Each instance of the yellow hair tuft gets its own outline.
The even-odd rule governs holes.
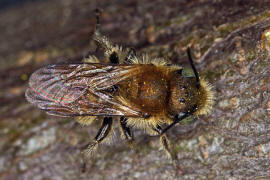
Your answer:
[[[214,93],[212,85],[208,83],[205,79],[201,78],[200,80],[200,84],[201,88],[200,92],[202,96],[200,98],[198,106],[198,110],[195,113],[195,115],[205,115],[211,112],[212,107],[214,103],[215,99]]]

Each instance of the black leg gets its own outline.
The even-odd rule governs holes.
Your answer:
[[[97,9],[96,8],[95,14],[96,12],[96,28],[94,33],[93,38],[104,50],[105,60],[106,58],[106,63],[119,64],[125,63],[125,61],[131,61],[132,63],[132,58],[134,58],[135,54],[133,49],[127,51],[120,46],[116,45],[113,44],[107,37],[102,35],[100,31],[100,20],[101,10]]]
[[[131,132],[130,128],[128,127],[127,126],[127,118],[125,117],[121,117],[120,120],[120,125],[122,130],[122,134],[125,140],[126,139],[128,141],[132,141],[134,140],[133,135]]]
[[[96,28],[95,33],[99,34],[100,32],[100,20],[101,10],[100,9],[96,9],[95,11],[96,19]]]
[[[100,20],[101,10],[97,9],[96,8],[95,14],[96,12],[96,27],[95,32],[93,38],[105,51],[104,56],[105,54],[106,60],[113,64],[118,64],[119,62],[119,56],[123,49],[118,46],[113,45],[109,39],[107,37],[102,35],[100,31]]]
[[[112,117],[104,117],[104,119],[102,125],[97,134],[95,138],[93,143],[91,143],[88,145],[86,150],[85,151],[85,152],[87,156],[92,156],[95,152],[97,150],[98,144],[99,144],[106,139],[106,138],[109,134],[112,128]]]
[[[152,129],[160,135],[160,144],[162,148],[166,153],[167,157],[172,160],[175,160],[176,158],[177,157],[173,154],[172,154],[170,146],[170,143],[165,133],[164,134],[162,129],[158,124],[157,126]]]
[[[139,149],[134,139],[133,134],[130,128],[130,127],[127,126],[127,118],[125,117],[121,117],[120,120],[120,125],[121,135],[122,139],[124,139],[129,147],[135,149],[135,151],[138,151]]]
[[[112,117],[105,117],[103,121],[103,123],[101,127],[98,132],[98,133],[95,138],[95,140],[99,143],[105,139],[109,133],[112,127]]]
[[[160,136],[162,132],[162,128],[158,125],[155,127],[153,127],[153,130],[159,134]]]
[[[113,64],[119,64],[119,58],[116,52],[112,52],[109,57],[110,62]]]

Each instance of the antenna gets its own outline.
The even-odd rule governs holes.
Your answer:
[[[191,56],[191,52],[189,46],[187,49],[187,52],[190,64],[192,68],[196,78],[196,87],[199,88],[200,86],[199,76],[197,71],[194,65],[193,60]]]
[[[197,105],[195,105],[190,109],[192,110],[182,113],[184,112],[181,112],[174,117],[174,122],[169,125],[162,130],[161,135],[163,134],[168,130],[181,121],[190,116],[197,110]]]

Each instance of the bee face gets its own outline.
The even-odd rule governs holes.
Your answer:
[[[94,56],[84,59],[82,64],[51,65],[40,69],[33,73],[29,80],[29,87],[26,92],[26,97],[29,102],[34,104],[41,109],[52,115],[78,117],[78,122],[87,126],[98,117],[103,117],[103,123],[93,143],[89,145],[87,152],[91,154],[97,149],[97,145],[105,140],[110,134],[113,121],[118,119],[123,138],[130,142],[134,142],[131,130],[134,126],[145,130],[150,134],[160,135],[161,139],[161,143],[166,152],[169,153],[169,144],[164,133],[174,125],[191,115],[196,115],[207,114],[211,109],[213,102],[213,95],[211,87],[204,79],[199,78],[198,74],[193,64],[189,50],[188,53],[190,62],[194,72],[194,76],[186,76],[181,67],[167,62],[163,59],[152,59],[145,55],[137,55],[133,49],[125,49],[117,45],[113,45],[106,37],[101,35],[98,28],[94,35],[94,39],[104,50],[104,59],[100,60]],[[97,16],[97,28],[99,27],[98,18]],[[169,125],[163,129],[163,125]]]
[[[169,101],[170,109],[169,107],[170,113],[170,114],[174,116],[179,113],[187,111],[196,104],[197,104],[198,100],[199,91],[196,86],[196,81],[195,77],[187,77],[182,74],[182,69],[175,72],[173,72],[173,77],[171,78],[170,87],[171,87],[170,92]]]

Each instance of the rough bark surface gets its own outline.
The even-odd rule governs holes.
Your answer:
[[[270,179],[270,173],[270,8],[270,2],[266,0],[236,0],[232,1],[220,0],[191,0],[153,1],[147,0],[109,1],[101,0],[97,2],[86,0],[75,1],[67,0],[53,0],[43,1],[37,0],[6,7],[0,10],[0,151],[0,179],[8,180],[21,179],[69,179],[172,179]],[[114,143],[101,146],[94,160],[90,161],[84,169],[82,165],[82,157],[79,149],[92,139],[100,126],[99,122],[89,127],[81,127],[71,118],[58,118],[50,116],[26,102],[24,95],[29,75],[38,68],[48,64],[77,62],[95,51],[95,45],[90,39],[94,29],[95,19],[93,11],[96,7],[103,8],[101,31],[116,43],[134,47],[141,52],[147,52],[153,57],[163,56],[187,67],[186,47],[191,47],[200,74],[210,81],[216,93],[216,102],[210,116],[201,117],[193,124],[177,126],[168,133],[169,138],[178,157],[177,166],[173,166],[166,158],[163,152],[158,150],[158,138],[145,135],[142,131],[136,129],[135,134],[139,147],[139,151],[132,150],[119,140],[119,132],[116,127]]]

